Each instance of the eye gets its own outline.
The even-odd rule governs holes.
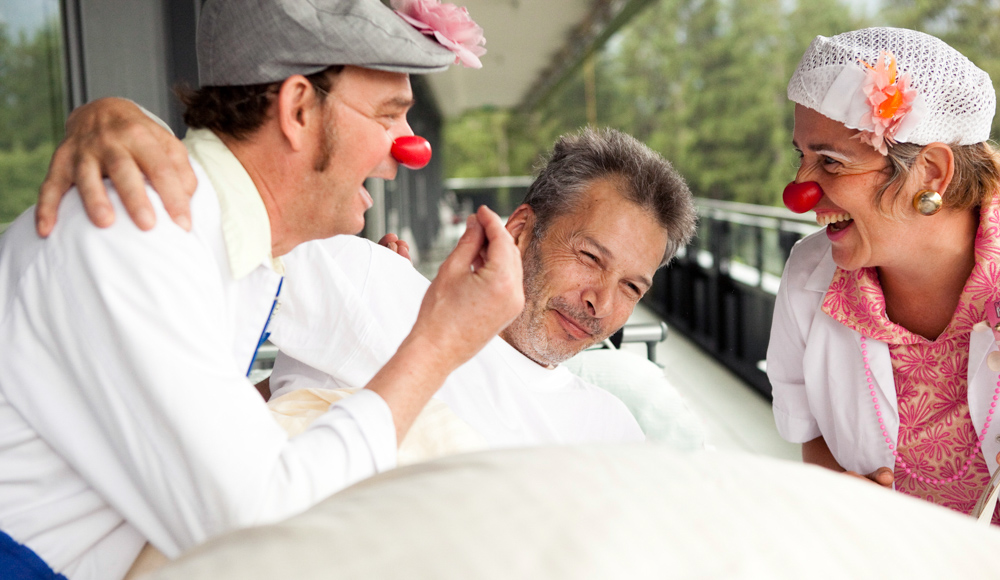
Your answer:
[[[632,293],[638,297],[641,297],[643,293],[641,289],[638,286],[633,283],[630,282],[626,284],[631,293]]]
[[[593,254],[589,252],[585,251],[581,251],[581,254],[590,261],[596,264],[600,263],[599,262],[598,258]]]
[[[822,156],[821,162],[824,166],[830,168],[842,165],[839,161],[828,156]]]

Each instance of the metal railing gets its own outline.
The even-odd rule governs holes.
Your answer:
[[[814,220],[781,208],[703,199],[696,199],[700,219],[697,236],[668,267],[661,269],[654,279],[654,285],[643,300],[679,331],[685,334],[768,398],[771,392],[764,368],[774,302],[784,265],[793,245],[801,238],[819,229]]]

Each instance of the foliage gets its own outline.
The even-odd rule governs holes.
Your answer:
[[[0,223],[7,223],[13,220],[28,207],[35,203],[38,193],[38,188],[44,176],[55,147],[51,140],[28,151],[18,145],[8,150],[0,150]]]
[[[5,25],[0,21],[0,223],[9,222],[34,202],[55,144],[62,136],[65,115],[59,27],[58,22],[54,21],[38,30],[30,37],[22,32],[17,39],[12,40]]]
[[[658,0],[617,33],[593,56],[597,81],[597,123],[628,131],[672,161],[698,196],[780,206],[780,191],[793,176],[797,160],[791,142],[793,107],[785,97],[785,84],[803,52],[817,34],[827,35],[871,25],[904,26],[939,36],[986,70],[995,81],[1000,77],[1000,4],[995,0],[881,0],[881,10],[873,17],[858,16],[847,0],[817,2],[786,0]],[[487,176],[503,166],[503,151],[511,174],[528,174],[559,134],[587,125],[584,76],[578,71],[529,114],[516,114],[509,111],[476,111],[450,123],[445,133],[449,149],[449,176]],[[457,135],[470,140],[463,144],[459,163],[450,158]],[[1000,129],[1000,119],[994,119],[994,129]]]

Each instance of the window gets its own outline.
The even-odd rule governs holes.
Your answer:
[[[62,137],[66,110],[63,75],[62,32],[60,23],[59,0],[0,0],[0,224],[7,224],[36,201],[38,187],[43,179],[56,144]]]

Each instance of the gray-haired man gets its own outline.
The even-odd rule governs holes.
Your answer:
[[[363,393],[335,405],[306,432],[289,441],[243,377],[279,300],[283,266],[279,257],[306,240],[359,231],[370,200],[362,185],[367,177],[394,178],[396,166],[388,151],[394,138],[411,133],[404,116],[413,101],[407,74],[445,69],[455,56],[420,34],[376,0],[209,0],[203,8],[199,32],[199,63],[204,89],[189,101],[188,118],[196,127],[187,138],[199,186],[192,200],[190,233],[170,222],[156,198],[151,201],[161,219],[145,234],[125,219],[103,231],[90,226],[78,195],[70,195],[59,212],[60,227],[46,240],[37,239],[30,214],[17,219],[0,241],[0,496],[0,540],[17,550],[0,550],[0,567],[41,564],[70,578],[121,578],[147,539],[170,557],[226,530],[280,519],[302,510],[348,483],[394,465],[397,441],[445,377],[509,322],[522,307],[520,254],[495,214],[480,211],[428,290],[412,332]]]

